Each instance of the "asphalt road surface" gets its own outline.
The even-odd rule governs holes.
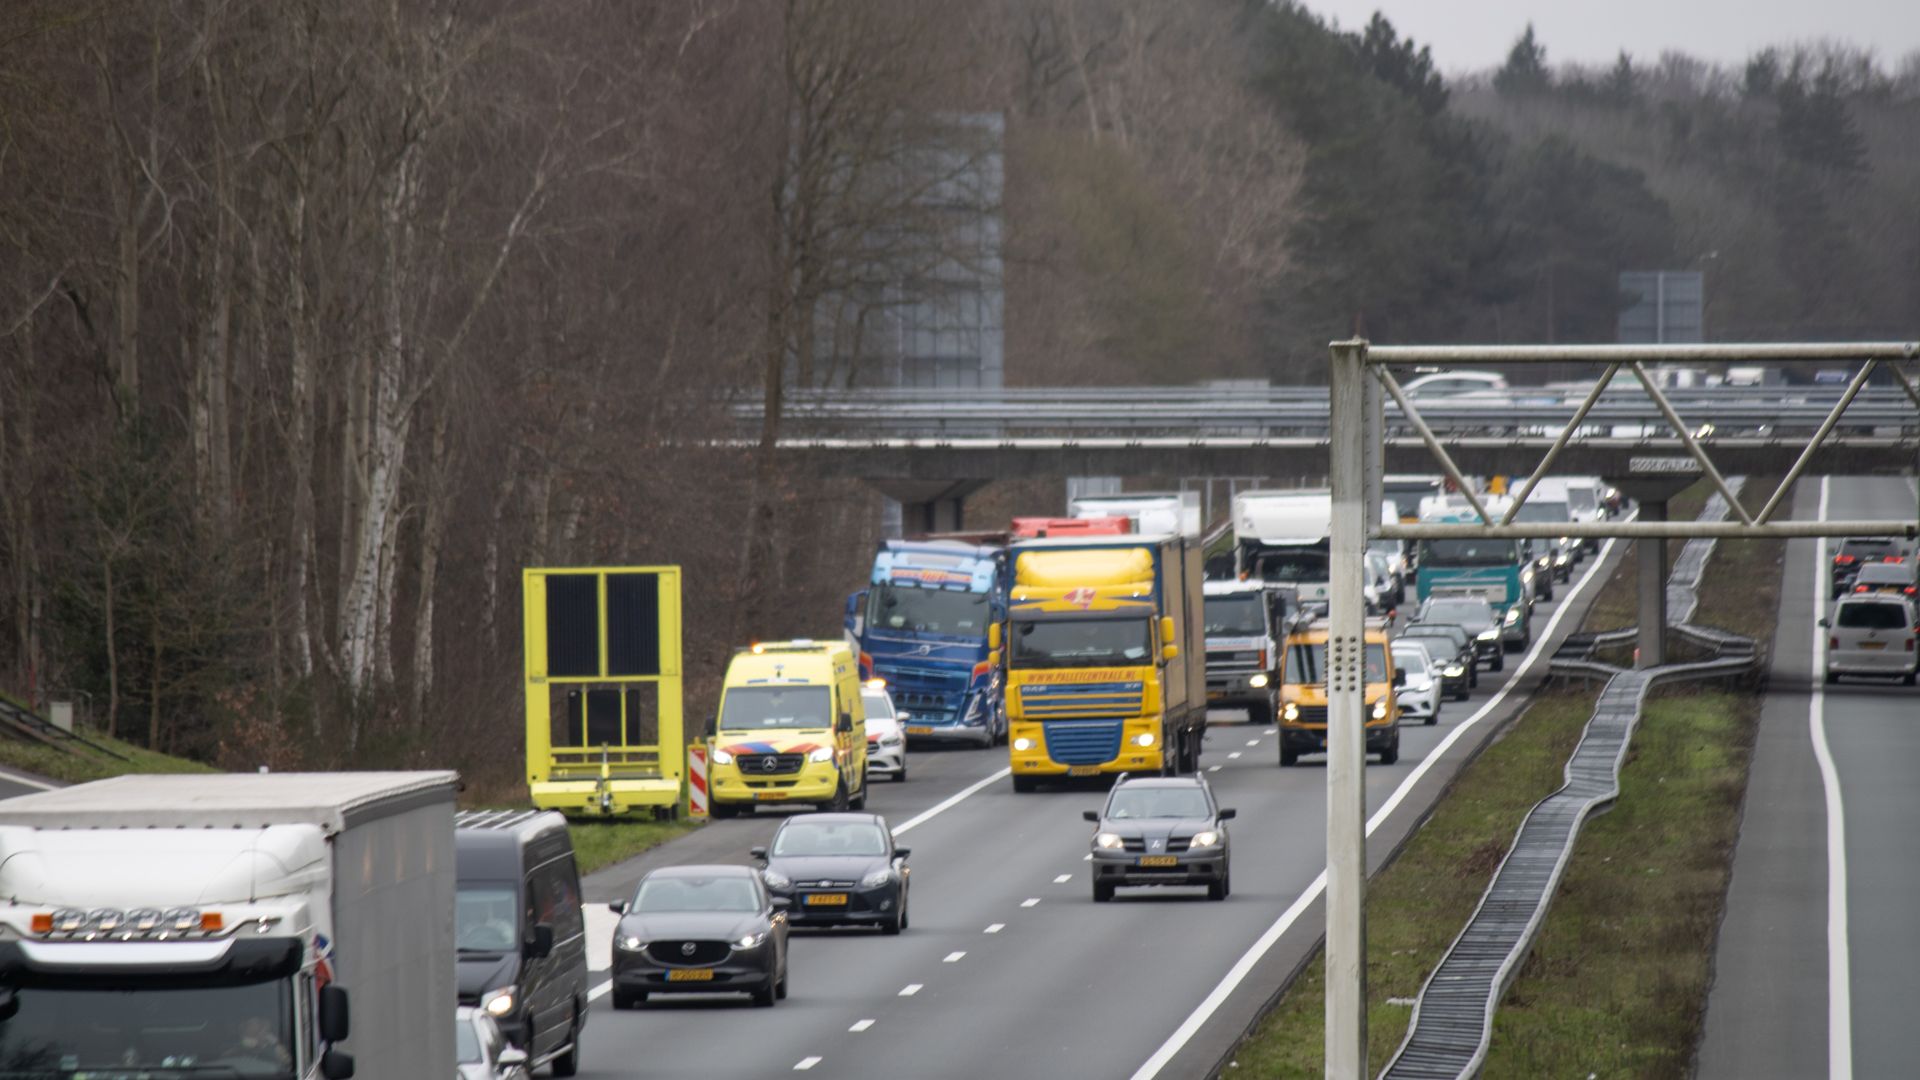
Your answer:
[[[1829,609],[1827,549],[1812,540],[1789,542],[1770,694],[1764,706],[1710,993],[1698,1075],[1705,1079],[1899,1077],[1916,1075],[1907,1029],[1920,991],[1920,923],[1914,908],[1920,893],[1920,787],[1913,774],[1920,757],[1920,693],[1894,682],[1849,681],[1823,686],[1817,619]],[[1912,518],[1916,491],[1899,478],[1838,478],[1825,481],[1827,519]],[[1820,516],[1821,480],[1800,483],[1794,515],[1802,520]]]
[[[45,779],[15,770],[0,768],[0,799],[11,798],[17,796],[50,789],[58,785]]]
[[[1123,890],[1113,904],[1093,905],[1085,858],[1090,830],[1079,812],[1099,807],[1104,791],[1096,786],[1015,796],[1005,775],[1005,750],[913,750],[909,782],[874,784],[868,808],[884,815],[912,851],[911,928],[897,939],[859,931],[796,931],[792,938],[790,999],[765,1009],[727,998],[656,998],[642,1011],[614,1012],[603,991],[613,919],[598,903],[589,924],[597,994],[583,1043],[582,1077],[761,1077],[811,1071],[837,1077],[1208,1076],[1276,987],[1309,955],[1320,935],[1326,797],[1323,758],[1280,769],[1275,731],[1215,712],[1201,766],[1222,805],[1235,808],[1233,896],[1215,904],[1199,889]],[[1472,701],[1446,703],[1437,726],[1404,726],[1398,765],[1369,764],[1370,859],[1376,867],[1419,821],[1451,776],[1523,701],[1543,673],[1555,641],[1574,626],[1613,561],[1611,547],[1536,611],[1535,650],[1508,656],[1504,675],[1484,674]],[[587,880],[589,902],[629,896],[640,875],[655,865],[749,861],[748,848],[771,837],[775,814],[718,823]]]

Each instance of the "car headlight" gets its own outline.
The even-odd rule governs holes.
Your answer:
[[[884,746],[896,746],[902,743],[903,739],[898,733],[890,733],[880,738],[880,744]]]
[[[736,950],[743,950],[755,948],[764,943],[767,937],[767,933],[763,931],[749,934],[730,942],[731,947]]]
[[[615,942],[616,948],[626,952],[638,951],[645,948],[647,943],[640,937],[630,935],[616,936]]]
[[[830,746],[814,748],[808,755],[808,761],[812,763],[826,763],[834,760],[835,750]]]
[[[1496,627],[1485,630],[1478,634],[1478,639],[1482,641],[1492,641],[1497,639],[1499,635],[1499,628]],[[1510,610],[1507,621],[1511,622],[1515,616],[1515,612]]]
[[[1131,741],[1133,745],[1144,748],[1154,746],[1155,736],[1151,733],[1143,733],[1132,737]]]
[[[792,883],[790,878],[783,873],[770,868],[761,870],[763,881],[769,888],[781,890],[790,888]]]
[[[1216,846],[1219,841],[1219,834],[1214,830],[1204,830],[1195,834],[1190,840],[1190,848],[1208,848]]]
[[[1297,721],[1300,715],[1298,706],[1294,703],[1288,703],[1284,708],[1282,714],[1283,720],[1290,722]]]
[[[496,1018],[506,1016],[513,1012],[516,1005],[517,987],[509,985],[489,992],[481,998],[481,1008]]]
[[[1019,751],[1028,751],[1035,748],[1035,744],[1033,740],[1024,737],[1014,739],[1012,745],[1013,749]]]
[[[1410,679],[1408,684],[1409,688],[1415,691],[1423,692],[1430,689],[1432,684],[1430,679],[1423,677],[1416,681]]]
[[[1094,839],[1094,847],[1109,850],[1119,849],[1123,847],[1123,840],[1118,834],[1109,832],[1100,832]]]
[[[1384,698],[1375,702],[1372,708],[1371,713],[1372,719],[1377,720],[1384,719],[1387,715],[1387,702]]]
[[[1249,687],[1256,689],[1265,688],[1269,683],[1268,676],[1264,673],[1256,673],[1249,678]]]
[[[1465,675],[1465,669],[1462,665],[1454,664],[1444,668],[1444,675],[1449,678],[1457,678]]]
[[[881,867],[869,873],[863,878],[861,883],[863,887],[870,888],[880,887],[889,883],[892,879],[893,872],[890,867]]]
[[[734,756],[724,749],[714,748],[711,754],[711,759],[714,765],[731,765],[734,761]]]
[[[1506,624],[1511,625],[1518,621],[1522,610],[1517,606],[1508,609],[1506,613],[1504,620]]]

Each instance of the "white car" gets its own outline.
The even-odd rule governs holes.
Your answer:
[[[1430,726],[1437,724],[1441,707],[1441,686],[1440,671],[1427,647],[1416,640],[1394,640],[1391,645],[1393,665],[1397,672],[1404,673],[1404,683],[1396,689],[1395,696],[1403,718],[1419,719],[1424,724]]]
[[[1502,375],[1494,372],[1476,371],[1435,371],[1415,378],[1404,384],[1403,390],[1409,398],[1415,399],[1497,403],[1509,400],[1507,379]]]
[[[1899,677],[1905,685],[1913,686],[1920,677],[1920,619],[1912,602],[1902,595],[1882,593],[1858,593],[1845,595],[1836,603],[1832,619],[1821,618],[1819,625],[1828,630],[1829,640],[1825,671],[1826,684],[1836,683],[1841,675],[1858,676]]]
[[[460,1005],[456,1010],[456,1025],[455,1038],[460,1080],[530,1080],[526,1053],[508,1043],[491,1015],[481,1009]]]
[[[865,707],[869,775],[883,777],[898,781],[906,781],[908,768],[905,733],[890,695],[881,680],[872,680],[861,691]]]

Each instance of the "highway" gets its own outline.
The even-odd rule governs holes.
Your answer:
[[[1828,554],[1817,540],[1790,542],[1774,651],[1772,691],[1763,709],[1705,1023],[1698,1075],[1707,1080],[1776,1077],[1886,1077],[1915,1075],[1914,1052],[1906,1043],[1912,1001],[1920,1000],[1920,921],[1914,918],[1914,899],[1920,896],[1920,847],[1912,832],[1920,817],[1920,788],[1913,769],[1920,756],[1920,695],[1896,683],[1853,681],[1823,686],[1817,618],[1827,609]],[[1916,494],[1909,482],[1895,478],[1838,478],[1803,482],[1796,494],[1796,518],[1912,518]]]
[[[47,790],[58,785],[40,777],[10,769],[0,768],[0,799],[10,798],[39,791]]]
[[[583,1041],[583,1076],[759,1077],[814,1070],[838,1077],[1207,1076],[1276,987],[1309,955],[1322,929],[1317,901],[1324,863],[1325,795],[1322,758],[1282,771],[1274,729],[1232,722],[1236,714],[1215,714],[1202,764],[1223,806],[1235,807],[1233,896],[1210,904],[1200,889],[1123,893],[1112,905],[1093,906],[1084,858],[1089,831],[1079,812],[1100,805],[1099,787],[1016,796],[1004,775],[1005,751],[915,750],[907,784],[875,784],[869,808],[885,815],[912,851],[911,929],[897,939],[861,932],[795,932],[791,954],[791,997],[768,1010],[725,999],[662,999],[640,1012],[615,1012],[601,991]],[[1518,706],[1543,673],[1554,642],[1575,624],[1615,557],[1612,546],[1539,610],[1534,650],[1509,657],[1505,676],[1485,674],[1472,701],[1447,704],[1435,727],[1405,726],[1399,764],[1368,766],[1371,857],[1376,866],[1423,816],[1450,777]],[[770,817],[720,822],[586,880],[586,898],[597,905],[629,895],[640,875],[657,864],[748,861],[748,848],[767,841],[775,821]],[[590,922],[592,964],[608,965],[612,919],[601,906]]]

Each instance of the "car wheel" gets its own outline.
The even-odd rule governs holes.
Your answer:
[[[751,991],[752,1004],[757,1007],[771,1007],[776,1002],[777,994],[775,982],[770,978],[767,985],[763,988]]]
[[[1468,681],[1469,688],[1477,688],[1478,682],[1478,664],[1477,658],[1469,672]],[[1462,700],[1465,700],[1467,694],[1462,694]]]
[[[901,909],[897,911],[892,919],[879,925],[882,933],[887,936],[898,936],[905,927],[904,917],[905,912],[904,904]]]
[[[1389,766],[1396,764],[1399,758],[1399,739],[1397,729],[1393,738],[1380,753],[1380,763]]]
[[[1029,793],[1035,791],[1038,783],[1035,778],[1016,775],[1011,778],[1013,789],[1016,793]]]
[[[1424,721],[1424,726],[1433,726],[1437,725],[1441,709],[1440,698],[1436,695],[1433,707]]]
[[[1914,686],[1920,682],[1920,670],[1907,673],[1902,680],[1903,685],[1910,686]]]
[[[779,977],[775,989],[776,999],[785,1000],[788,996],[788,968],[784,962],[781,967]]]
[[[900,929],[903,931],[910,928],[910,893],[908,889],[903,887],[901,902],[900,919]]]
[[[894,782],[899,783],[905,782],[907,778],[907,768],[906,759],[903,757],[899,768],[894,776]]]
[[[1229,892],[1229,884],[1224,874],[1220,879],[1210,882],[1207,887],[1207,896],[1210,901],[1217,901],[1224,900]]]
[[[1114,894],[1114,885],[1097,881],[1092,884],[1092,896],[1095,903],[1103,903],[1111,901]]]
[[[570,1077],[576,1075],[579,1067],[581,1032],[577,1008],[570,1021],[566,1052],[550,1060],[551,1074],[556,1077]]]
[[[1495,672],[1499,672],[1503,671],[1505,666],[1504,646],[1495,656],[1489,668]]]

